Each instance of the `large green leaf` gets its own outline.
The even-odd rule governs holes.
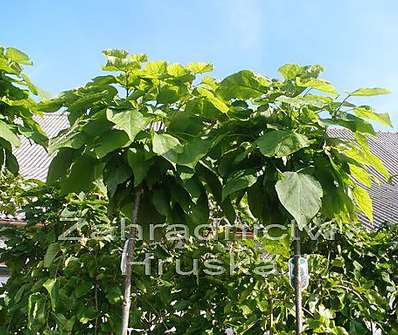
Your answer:
[[[21,51],[15,48],[11,48],[11,47],[6,49],[6,56],[15,62],[20,64],[31,65],[32,65],[32,63],[28,55],[27,55]]]
[[[128,146],[131,142],[131,141],[125,132],[117,130],[112,130],[109,134],[105,134],[101,137],[99,142],[94,149],[97,156],[100,159],[104,157],[109,153],[118,149]]]
[[[134,178],[134,186],[138,186],[144,179],[146,177],[149,170],[153,162],[152,160],[147,160],[146,157],[146,153],[142,150],[141,150],[134,148],[130,148],[127,154],[128,163],[131,168],[133,172]]]
[[[321,199],[323,195],[323,191],[319,182],[313,177],[306,174],[294,172],[285,172],[275,186],[280,202],[293,217],[296,221],[300,229],[307,225],[310,221],[319,211],[321,207]]]
[[[19,169],[19,164],[16,158],[13,154],[12,151],[6,150],[5,149],[6,157],[6,166],[9,171],[15,175],[18,173]]]
[[[360,163],[373,167],[379,172],[387,179],[391,176],[388,170],[381,159],[377,156],[371,152],[367,150],[364,150],[362,146],[361,150],[358,148],[353,148],[344,150],[344,152],[347,156]]]
[[[128,110],[120,112],[114,111],[115,110],[108,109],[106,113],[107,119],[117,125],[118,128],[125,131],[132,142],[136,136],[140,131],[144,130],[151,121],[151,118],[146,117],[140,112],[136,110]]]
[[[358,132],[366,134],[370,134],[374,135],[375,131],[372,124],[361,118],[347,113],[341,113],[341,117],[336,119],[332,118],[326,119],[321,119],[319,122],[320,125],[325,126],[335,126],[335,125],[347,128],[353,132]]]
[[[336,89],[332,84],[325,80],[316,78],[312,78],[307,80],[302,80],[298,77],[296,81],[298,86],[303,87],[316,89],[322,92],[327,93],[333,96],[337,96],[338,94]]]
[[[243,189],[249,188],[251,186],[257,181],[257,178],[255,174],[249,173],[239,173],[236,175],[232,176],[232,178],[228,179],[222,191],[222,199],[223,201],[230,195],[234,193]]]
[[[259,138],[257,139],[256,144],[259,148],[261,152],[264,156],[271,157],[281,157],[289,155],[301,149],[310,145],[310,141],[308,139],[305,135],[299,134],[291,130],[272,130],[267,132]]]
[[[155,133],[153,137],[153,152],[159,155],[164,157],[170,161],[174,163],[178,163],[178,155],[183,152],[182,146],[179,140],[171,135],[167,134],[161,134]]]
[[[365,186],[367,187],[371,187],[372,183],[371,175],[368,171],[361,167],[357,165],[352,164],[348,164],[349,166],[352,177],[356,179],[357,181],[361,183]]]
[[[164,61],[153,61],[155,62],[150,62],[146,64],[144,68],[144,72],[146,77],[156,78],[163,75],[167,73],[167,63]]]
[[[212,92],[206,89],[202,88],[198,88],[197,90],[199,94],[206,98],[208,102],[212,105],[217,109],[224,113],[228,112],[229,108],[222,99],[218,97]]]
[[[47,177],[47,181],[49,184],[53,184],[61,178],[66,176],[71,165],[74,159],[78,153],[77,151],[69,148],[62,148],[52,160],[49,167]]]
[[[188,142],[183,146],[182,151],[178,156],[178,164],[194,168],[200,159],[206,155],[212,144],[209,139],[194,138]]]
[[[266,78],[256,74],[254,72],[247,70],[243,70],[225,78],[220,84],[218,91],[219,94],[226,99],[244,99],[255,98],[260,96],[265,93],[267,88],[270,84],[270,81]]]
[[[393,127],[389,114],[385,113],[377,113],[371,108],[367,106],[361,106],[353,109],[354,114],[360,118],[364,118],[378,122],[386,126]]]
[[[56,138],[50,139],[48,150],[50,154],[53,153],[61,148],[69,148],[78,149],[82,147],[87,141],[87,137],[82,131],[82,126],[86,123],[82,120],[77,120],[70,128],[60,131]]]
[[[12,130],[9,125],[8,125],[4,122],[0,120],[0,137],[11,143],[12,146],[18,146],[20,145],[20,141],[17,135]]]
[[[363,188],[359,186],[355,186],[357,187],[354,187],[353,192],[354,199],[356,203],[362,212],[368,217],[371,222],[373,222],[373,209],[372,200],[368,192]]]
[[[71,167],[69,175],[64,178],[62,182],[61,191],[62,193],[66,194],[74,192],[86,191],[90,188],[95,178],[96,163],[95,159],[87,155],[83,155],[76,160]]]
[[[389,94],[390,92],[389,90],[382,88],[360,88],[350,93],[351,96],[369,96],[382,95]]]
[[[181,88],[179,86],[171,85],[164,85],[159,89],[159,93],[157,97],[157,102],[160,104],[170,104],[175,102],[179,100]]]
[[[73,329],[73,327],[75,323],[75,316],[73,316],[69,319],[66,318],[63,314],[57,313],[58,314],[54,314],[55,320],[56,318],[57,323],[65,334],[70,334]]]
[[[120,184],[132,177],[132,172],[128,165],[124,163],[124,161],[120,159],[110,159],[104,168],[103,175],[104,182],[107,187],[109,197],[112,197],[115,193],[118,186]]]

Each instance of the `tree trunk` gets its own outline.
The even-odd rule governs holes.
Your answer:
[[[134,261],[135,241],[135,234],[134,227],[132,227],[128,234],[128,238],[126,252],[126,269],[124,285],[124,293],[122,309],[122,324],[121,331],[120,335],[126,335],[128,330],[130,309],[131,305],[131,293],[132,271],[132,262]],[[138,212],[140,204],[141,197],[143,190],[139,189],[136,194],[132,214],[132,223],[133,225],[137,224],[138,218]]]
[[[295,226],[295,261],[294,265],[295,285],[295,297],[296,331],[296,335],[301,335],[303,331],[302,308],[302,299],[301,284],[300,263],[299,265],[301,255],[300,232],[296,223]]]

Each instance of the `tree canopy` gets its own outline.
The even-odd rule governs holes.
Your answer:
[[[96,77],[82,87],[61,93],[58,97],[38,103],[26,97],[22,108],[31,120],[35,111],[66,113],[71,126],[49,142],[48,150],[54,156],[48,172],[47,183],[23,193],[27,200],[18,202],[25,206],[29,224],[44,223],[44,229],[6,230],[11,248],[0,254],[11,270],[11,279],[4,289],[7,294],[3,300],[4,322],[8,333],[85,334],[91,328],[98,334],[119,333],[122,284],[118,270],[122,248],[120,239],[111,233],[120,228],[120,219],[126,219],[143,227],[144,237],[133,248],[138,259],[150,251],[156,260],[171,261],[160,274],[145,275],[141,267],[133,267],[133,307],[130,313],[132,325],[158,335],[173,329],[178,334],[223,334],[228,327],[240,334],[258,334],[265,331],[291,335],[293,328],[293,294],[287,278],[287,260],[292,253],[290,227],[298,225],[310,263],[311,283],[304,297],[306,328],[308,332],[335,334],[366,334],[374,326],[390,334],[397,333],[396,294],[396,230],[392,228],[368,233],[359,227],[359,212],[373,220],[372,202],[367,189],[379,179],[368,170],[375,167],[386,180],[390,174],[381,160],[371,152],[367,138],[376,134],[371,122],[392,126],[388,115],[377,113],[370,105],[355,105],[355,97],[387,94],[387,90],[379,88],[361,88],[340,96],[332,84],[321,77],[322,67],[287,64],[279,69],[280,79],[269,78],[249,70],[243,70],[219,80],[208,75],[213,66],[204,62],[184,65],[148,60],[147,56],[114,49],[104,51],[107,74]],[[207,223],[206,233],[215,230],[218,237],[233,225],[232,239],[197,241],[191,235],[180,238],[183,246],[167,238],[167,231],[176,231],[175,224],[182,224],[191,229]],[[236,273],[213,276],[204,271],[203,264],[211,259],[228,268],[238,259]],[[192,268],[195,259],[201,260],[200,271],[179,277],[172,263],[182,259]],[[84,218],[86,225],[77,229],[79,240],[60,241],[58,237],[74,225],[72,217]],[[18,124],[6,126],[14,131],[0,135],[10,153],[13,136],[24,135]],[[270,232],[251,239],[236,239],[240,230],[257,228]],[[352,136],[348,139],[332,138],[327,130],[333,127],[346,128]],[[151,239],[146,230],[150,224],[163,224],[159,234]],[[266,274],[255,272],[255,268],[271,266],[274,271]],[[314,242],[306,234],[309,230],[320,233]],[[0,113],[1,118],[9,120],[9,113]],[[334,241],[329,240],[331,232],[337,232]],[[133,208],[137,209],[136,223]]]

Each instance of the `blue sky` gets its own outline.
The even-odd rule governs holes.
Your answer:
[[[173,62],[209,61],[215,65],[215,75],[219,78],[246,67],[270,76],[277,76],[277,68],[284,63],[321,64],[327,69],[323,76],[334,83],[342,92],[360,87],[385,87],[393,91],[391,95],[372,98],[361,101],[375,105],[379,112],[389,112],[397,129],[398,125],[398,1],[344,0],[327,1],[315,0],[149,0],[71,0],[65,1],[43,0],[12,0],[1,3],[2,19],[0,23],[0,43],[6,46],[14,46],[28,53],[34,61],[34,66],[29,72],[34,82],[45,90],[55,94],[63,90],[79,86],[100,73],[103,60],[101,50],[108,48],[123,48],[133,52],[147,53],[152,59],[163,59]]]

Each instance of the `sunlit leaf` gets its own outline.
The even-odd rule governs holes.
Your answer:
[[[275,186],[280,202],[293,217],[296,221],[300,229],[306,226],[319,211],[321,207],[321,199],[323,195],[323,191],[319,182],[313,177],[306,174],[294,172],[285,172]]]
[[[360,88],[350,93],[351,96],[369,96],[382,95],[389,94],[390,92],[389,90],[382,88]]]

